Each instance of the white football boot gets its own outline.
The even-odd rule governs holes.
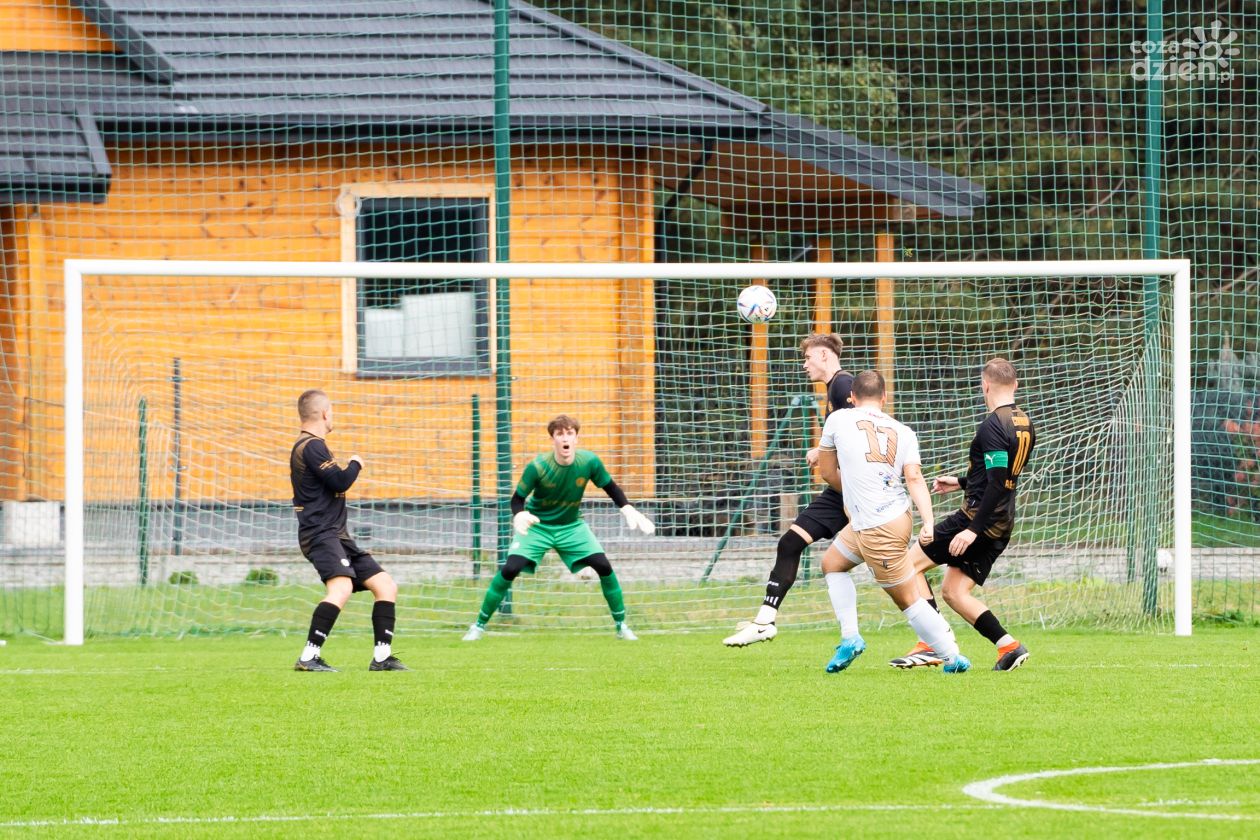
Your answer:
[[[722,641],[727,646],[740,647],[771,640],[777,635],[777,626],[773,623],[765,624],[745,621],[738,624],[736,632]]]

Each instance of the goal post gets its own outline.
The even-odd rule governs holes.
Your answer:
[[[1115,342],[1117,353],[1129,353],[1142,345],[1157,348],[1143,358],[1133,357],[1126,371],[1142,370],[1147,377],[1146,391],[1132,403],[1121,400],[1115,405],[1116,418],[1106,417],[1106,427],[1093,430],[1108,458],[1115,458],[1110,438],[1117,423],[1129,423],[1144,436],[1146,449],[1132,450],[1126,441],[1120,449],[1141,460],[1140,475],[1135,473],[1127,486],[1143,498],[1159,500],[1164,475],[1170,477],[1173,491],[1171,541],[1173,628],[1177,635],[1191,634],[1191,369],[1190,264],[1188,260],[1110,260],[962,263],[724,263],[720,264],[556,263],[435,263],[413,264],[391,263],[120,260],[70,259],[64,265],[65,338],[64,347],[65,392],[64,447],[65,488],[64,595],[64,643],[82,645],[85,634],[85,553],[88,549],[85,518],[88,448],[85,433],[85,389],[89,381],[86,367],[85,284],[106,277],[125,284],[135,278],[163,278],[175,287],[145,292],[158,298],[178,292],[186,282],[193,289],[200,278],[240,278],[246,283],[269,277],[294,281],[341,280],[344,284],[369,279],[405,281],[486,280],[492,296],[494,282],[529,283],[587,281],[580,288],[575,286],[561,318],[551,309],[548,324],[558,331],[570,330],[595,307],[582,299],[609,284],[647,284],[647,290],[631,289],[615,304],[624,307],[627,299],[637,301],[643,326],[633,357],[591,370],[619,370],[637,365],[642,369],[635,371],[642,416],[653,417],[653,388],[658,384],[652,369],[665,363],[652,354],[660,354],[658,338],[667,337],[671,330],[653,310],[652,283],[764,281],[780,294],[782,329],[792,332],[796,341],[815,324],[813,305],[796,307],[811,314],[793,321],[783,310],[788,290],[775,287],[821,278],[851,282],[859,291],[879,279],[945,283],[928,291],[925,285],[921,299],[906,302],[922,310],[906,347],[897,347],[897,369],[906,368],[905,381],[932,376],[933,367],[945,356],[971,359],[978,353],[995,353],[1005,347],[1024,347],[1039,340],[1046,349],[1037,358],[1047,360],[1060,344],[1078,354],[1056,362],[1065,380],[1060,387],[1071,391],[1071,363],[1088,361],[1091,351],[1088,326],[1092,318],[1099,324],[1098,341]],[[1007,296],[1006,290],[989,286],[982,297],[964,298],[945,281],[968,281],[978,285],[999,281],[1022,281],[1025,287],[1035,288],[1038,280],[1057,284],[1065,280],[1093,278],[1105,285],[1126,277],[1140,300],[1142,283],[1146,283],[1148,298],[1151,288],[1159,288],[1166,322],[1141,324],[1127,321],[1142,309],[1112,305],[1110,293],[1096,295],[1102,302],[1066,291],[1051,300],[1034,293],[1024,305],[1032,319],[1019,325],[1022,333],[1002,332],[1001,318],[991,318],[981,330],[965,302],[983,299],[988,308],[999,312]],[[925,450],[925,470],[962,463],[965,451],[957,442],[970,437],[978,417],[969,393],[947,412],[934,415],[925,391],[902,387],[903,377],[898,377],[897,413],[920,411],[924,420],[917,422],[918,413],[909,418],[925,440],[938,432],[942,440],[939,463],[931,463]],[[1036,459],[1064,459],[1069,465],[1047,464],[1046,470],[1054,474],[1049,490],[1087,492],[1101,479],[1095,473],[1125,464],[1123,458],[1102,463],[1076,463],[1072,431],[1055,425],[1069,417],[1067,410],[1057,410],[1039,422],[1039,444]],[[659,629],[708,627],[726,623],[728,613],[713,610],[704,602],[718,591],[695,585],[682,590],[675,587],[660,597],[661,615],[669,615],[669,609],[696,617],[685,620],[660,619]],[[1082,537],[1093,516],[1107,504],[1081,512],[1079,522],[1039,529],[1036,510],[1021,515],[1015,539],[1026,528],[1034,535],[1028,539],[1056,545],[1074,545],[1071,562],[1092,567],[1086,556],[1091,544]],[[766,538],[753,526],[743,522],[740,527],[749,530],[749,558],[736,576],[739,589],[728,591],[730,609],[748,612],[755,608],[757,600],[749,596],[772,563],[772,549],[766,550]],[[1123,511],[1107,510],[1109,546],[1114,547],[1113,523],[1128,519],[1128,529],[1167,526],[1167,514],[1151,507],[1144,512],[1134,508],[1132,517]],[[655,439],[641,440],[625,450],[628,462],[641,455],[645,462],[655,463],[650,451],[676,445]],[[710,546],[679,542],[677,551],[687,554],[687,563],[703,567],[713,559],[705,550]],[[1030,412],[1038,419],[1038,405],[1085,398],[1081,394],[1061,393],[1036,393]],[[1058,313],[1049,310],[1050,304],[1064,310],[1072,306],[1073,336],[1056,335]],[[1030,557],[1021,592],[1037,594],[1046,585],[1035,577],[1035,558]],[[1167,429],[1154,422],[1145,412],[1162,398],[1168,408]],[[458,309],[434,309],[436,302],[429,301],[428,316],[444,324]],[[662,543],[644,543],[644,569],[653,561],[651,554],[668,554]],[[648,493],[662,481],[646,467],[639,483]],[[512,307],[528,307],[539,292],[523,295],[513,292]],[[562,390],[553,414],[563,410],[567,399],[578,399],[572,389]],[[714,348],[716,352],[738,353],[743,345],[730,341]],[[844,362],[855,367],[862,361],[876,358],[855,348],[854,358]],[[353,375],[389,379],[392,371],[358,371]],[[721,335],[732,335],[748,326],[738,323],[721,327]],[[232,490],[233,504],[243,509],[252,503]],[[296,300],[273,303],[279,312],[299,306]],[[458,604],[465,620],[475,611],[475,603]],[[1036,608],[1022,618],[1027,621],[1048,620]],[[1146,534],[1141,539],[1153,555],[1157,537]],[[764,533],[773,533],[780,523],[769,519],[764,522]],[[729,300],[721,318],[734,318],[733,298]],[[537,433],[519,438],[540,449]],[[223,365],[232,367],[231,347],[223,352]],[[435,485],[434,493],[454,499],[456,495]],[[793,495],[785,490],[774,495],[779,504]],[[198,624],[214,627],[215,618],[200,617]],[[666,511],[665,501],[653,507],[649,498],[648,510]],[[469,305],[478,313],[485,304],[480,298]],[[110,356],[109,364],[97,363],[105,371],[120,361]],[[258,469],[278,470],[276,462],[260,464]],[[173,317],[165,319],[169,329],[181,329]],[[406,375],[420,379],[433,374],[411,371]],[[450,422],[454,407],[435,422]],[[939,515],[949,510],[949,500],[940,501]],[[344,347],[343,335],[334,335],[333,345]],[[675,490],[659,494],[685,496],[689,490]],[[178,299],[168,301],[172,314],[180,307]],[[467,340],[474,343],[487,337],[479,332]],[[794,386],[797,393],[809,389],[803,381]],[[519,436],[515,430],[506,430],[508,442]],[[1115,330],[1102,329],[1105,318],[1115,325]],[[456,307],[464,304],[454,299],[441,305]],[[276,395],[287,406],[291,394]],[[703,331],[707,325],[690,323],[690,327]],[[1164,388],[1166,383],[1170,393],[1150,392]],[[157,315],[154,322],[161,324],[166,316]],[[472,375],[486,373],[476,365]],[[848,344],[856,343],[837,329]],[[465,376],[467,372],[455,371],[451,376]],[[493,330],[493,317],[484,329]],[[334,332],[340,328],[336,323],[327,328]],[[231,300],[226,300],[219,306],[231,307]],[[234,465],[227,472],[247,468]],[[683,502],[669,502],[685,510]],[[522,357],[513,350],[513,362]],[[805,592],[793,596],[804,601]],[[344,365],[338,365],[337,371],[344,374]],[[686,310],[688,299],[678,305]],[[124,350],[114,349],[109,352],[124,354]],[[467,504],[457,500],[450,505]],[[535,393],[546,394],[545,387]],[[680,381],[686,386],[685,373]],[[591,434],[603,434],[592,428]]]

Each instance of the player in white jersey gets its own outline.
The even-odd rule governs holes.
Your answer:
[[[911,500],[923,523],[918,540],[929,545],[933,538],[933,515],[930,495],[922,475],[918,441],[913,430],[884,413],[885,381],[877,371],[864,371],[854,378],[852,389],[854,408],[834,412],[825,423],[819,447],[819,469],[825,481],[843,494],[850,521],[832,543],[850,564],[866,563],[880,586],[889,594],[917,633],[941,656],[945,673],[963,673],[971,667],[969,662],[960,652],[947,623],[919,593],[916,570],[906,553],[912,534]],[[829,674],[845,670],[867,646],[857,630],[855,602],[851,614],[833,597],[843,639],[825,668]],[[824,573],[833,572],[824,561]]]

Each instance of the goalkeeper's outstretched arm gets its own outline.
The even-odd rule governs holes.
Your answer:
[[[602,488],[613,502],[620,510],[629,528],[647,535],[653,534],[655,530],[654,524],[650,520],[631,505],[623,490],[618,486],[614,480],[610,481]]]
[[[622,489],[617,485],[615,481],[610,480],[602,489],[619,509],[631,504]]]

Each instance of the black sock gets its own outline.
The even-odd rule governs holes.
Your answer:
[[[940,611],[935,598],[933,589],[929,580],[924,575],[923,580],[925,585],[928,590],[928,594],[925,600],[933,610],[939,613]]]
[[[372,614],[372,621],[375,644],[392,644],[392,640],[395,622],[395,602],[379,600],[374,603]]]
[[[325,643],[341,611],[339,607],[329,602],[321,601],[314,610],[308,634],[307,643],[319,647]]]
[[[809,544],[796,532],[789,529],[779,540],[776,551],[776,561],[770,573],[762,604],[778,609],[782,604],[783,600],[795,581],[800,564],[801,556]]]
[[[976,619],[973,627],[982,635],[995,645],[997,645],[999,641],[1006,633],[1000,622],[991,611],[986,611]]]

